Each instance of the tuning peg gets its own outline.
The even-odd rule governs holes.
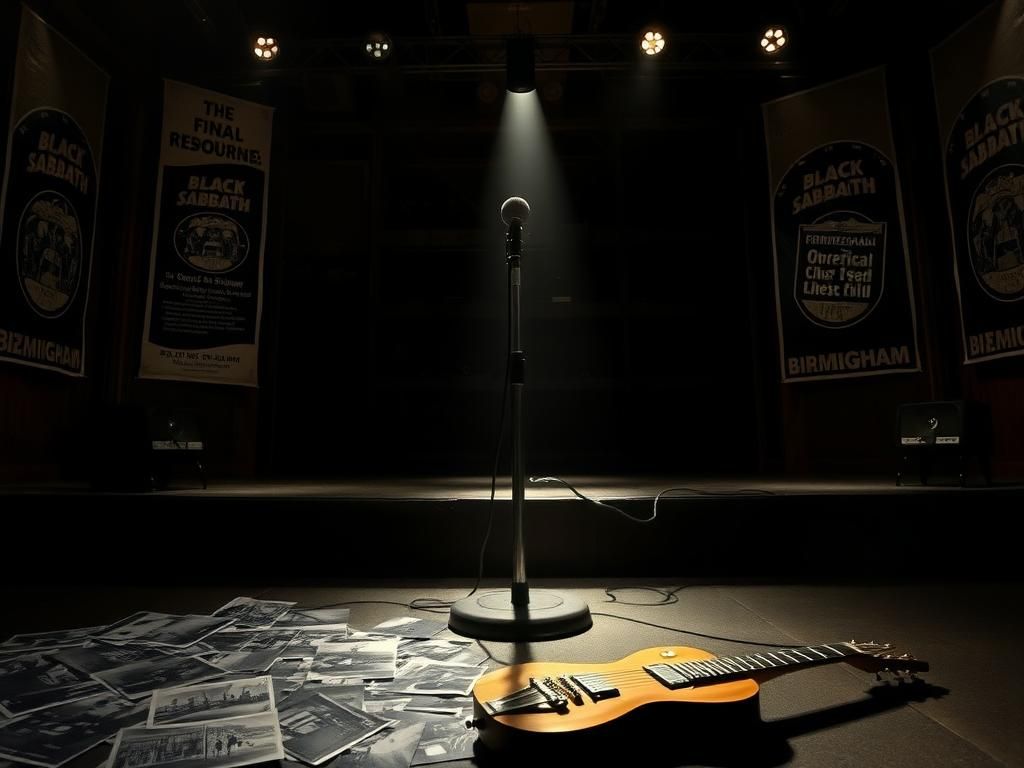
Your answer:
[[[914,657],[910,654],[909,653],[905,653],[897,657],[901,660],[913,660]]]

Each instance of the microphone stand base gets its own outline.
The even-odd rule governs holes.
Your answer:
[[[529,590],[529,604],[522,606],[513,606],[511,589],[503,589],[470,596],[457,602],[452,606],[448,626],[454,632],[469,638],[510,642],[524,642],[559,639],[580,634],[591,628],[592,620],[587,604],[578,598],[561,592],[542,590]]]

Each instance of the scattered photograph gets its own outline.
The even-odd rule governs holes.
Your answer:
[[[201,644],[217,652],[232,652],[237,651],[252,639],[252,636],[256,634],[260,630],[234,630],[228,629],[208,636],[203,640]]]
[[[323,695],[315,695],[293,703],[290,696],[278,712],[285,751],[296,759],[314,766],[321,764],[387,726],[389,721],[381,717],[337,703]]]
[[[364,691],[364,709],[375,713],[396,711],[417,712],[455,716],[472,711],[472,698],[468,696],[444,696],[416,694],[402,694],[367,687]]]
[[[359,743],[347,752],[341,755],[331,764],[331,768],[406,768],[410,766],[425,727],[424,723],[396,723]]]
[[[297,630],[279,630],[275,629],[242,633],[248,635],[246,642],[234,651],[219,653],[209,658],[210,662],[230,672],[263,672],[268,670],[278,658],[282,658],[284,650],[297,633]]]
[[[274,629],[285,628],[301,628],[306,627],[323,629],[346,630],[349,622],[350,608],[330,608],[306,609],[293,607],[283,614],[274,624]]]
[[[269,676],[257,677],[156,690],[153,694],[147,724],[151,728],[184,723],[203,723],[215,720],[255,715],[276,711],[272,680]]]
[[[461,759],[467,759],[473,757],[473,745],[477,737],[476,731],[465,726],[463,719],[459,717],[427,721],[411,765],[416,766]]]
[[[237,597],[214,612],[213,616],[228,618],[235,620],[235,626],[243,628],[268,629],[296,603],[292,602],[260,600],[248,597]]]
[[[398,694],[387,691],[379,691],[366,688],[364,691],[364,702],[363,707],[364,711],[375,713],[402,711],[412,700],[412,696]]]
[[[56,661],[48,654],[40,653],[6,659],[0,663],[0,712],[6,717],[14,717],[61,704],[67,703],[108,692],[105,688],[86,674]]]
[[[445,629],[447,624],[439,621],[413,617],[397,617],[383,622],[370,629],[370,633],[386,635],[391,635],[404,638],[419,639],[429,639]]]
[[[361,682],[357,684],[339,685],[327,685],[316,683],[304,686],[293,693],[289,699],[289,707],[314,695],[322,695],[339,704],[343,704],[354,709],[364,710],[364,688]]]
[[[372,688],[391,691],[397,693],[420,694],[446,694],[468,696],[476,680],[483,675],[486,669],[476,666],[451,664],[424,659],[410,659],[397,672],[393,680],[374,684]]]
[[[312,663],[312,658],[305,659],[278,659],[271,667],[269,671],[275,682],[275,694],[279,695],[283,691],[292,691],[299,688],[305,683],[307,675]]]
[[[473,705],[471,696],[449,696],[413,695],[404,708],[407,712],[422,712],[455,716],[471,713]]]
[[[213,723],[152,729],[144,728],[128,728],[119,732],[107,764],[108,768],[141,768],[145,766],[164,768],[228,768],[284,758],[281,735],[276,713],[267,713],[262,715],[217,721]]]
[[[113,736],[122,728],[134,726],[145,721],[147,702],[130,702],[110,692],[104,693],[71,703],[52,707],[0,725],[0,757],[34,765],[56,768]]]
[[[130,699],[138,699],[146,696],[155,690],[208,679],[225,674],[223,670],[199,658],[169,656],[164,659],[139,661],[93,674],[94,678],[113,690]]]
[[[88,627],[76,629],[27,634],[14,635],[0,645],[0,654],[20,653],[49,650],[79,645],[87,641],[90,636],[103,629],[103,627]]]
[[[375,680],[394,678],[397,662],[397,637],[388,639],[362,640],[320,644],[307,678],[311,680],[352,679]]]
[[[484,663],[488,657],[486,652],[473,641],[466,641],[432,639],[428,640],[404,640],[399,643],[398,650],[398,659],[402,661],[414,657],[428,658],[436,661],[468,665],[478,665]]]
[[[97,635],[97,639],[119,644],[132,643],[185,648],[230,625],[233,620],[200,615],[173,615],[147,611],[134,614],[104,629]]]
[[[281,657],[289,659],[296,658],[313,658],[321,644],[328,643],[346,642],[350,639],[347,631],[333,628],[329,629],[310,629],[306,628],[299,631],[286,647],[282,650]]]
[[[53,655],[54,660],[85,673],[90,674],[144,660],[166,658],[167,654],[158,648],[143,646],[122,646],[94,641],[85,646],[63,649]]]

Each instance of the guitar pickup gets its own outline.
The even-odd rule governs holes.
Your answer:
[[[666,687],[672,690],[689,686],[693,684],[693,678],[690,677],[667,664],[655,664],[642,667],[647,672]]]
[[[618,689],[599,674],[586,674],[582,675],[572,675],[568,678],[578,686],[595,702],[604,699],[617,697],[621,694]]]

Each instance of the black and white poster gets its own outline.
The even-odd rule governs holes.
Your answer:
[[[1020,25],[1024,4],[1019,0],[994,3],[932,51],[932,63],[942,145],[944,150],[944,171],[954,253],[954,274],[959,300],[965,364],[1024,354],[1024,108],[1024,34]]]
[[[167,79],[164,94],[164,111],[147,303],[139,376],[150,378],[257,386],[257,370],[269,162],[273,109]]]
[[[85,319],[88,306],[108,82],[108,75],[36,15],[23,6],[18,41],[3,186],[0,205],[0,359],[81,377],[85,371]]]
[[[769,165],[776,290],[782,381],[791,382],[919,371],[920,365],[908,248],[904,228],[898,172],[893,157],[884,72],[877,69],[763,105]]]

